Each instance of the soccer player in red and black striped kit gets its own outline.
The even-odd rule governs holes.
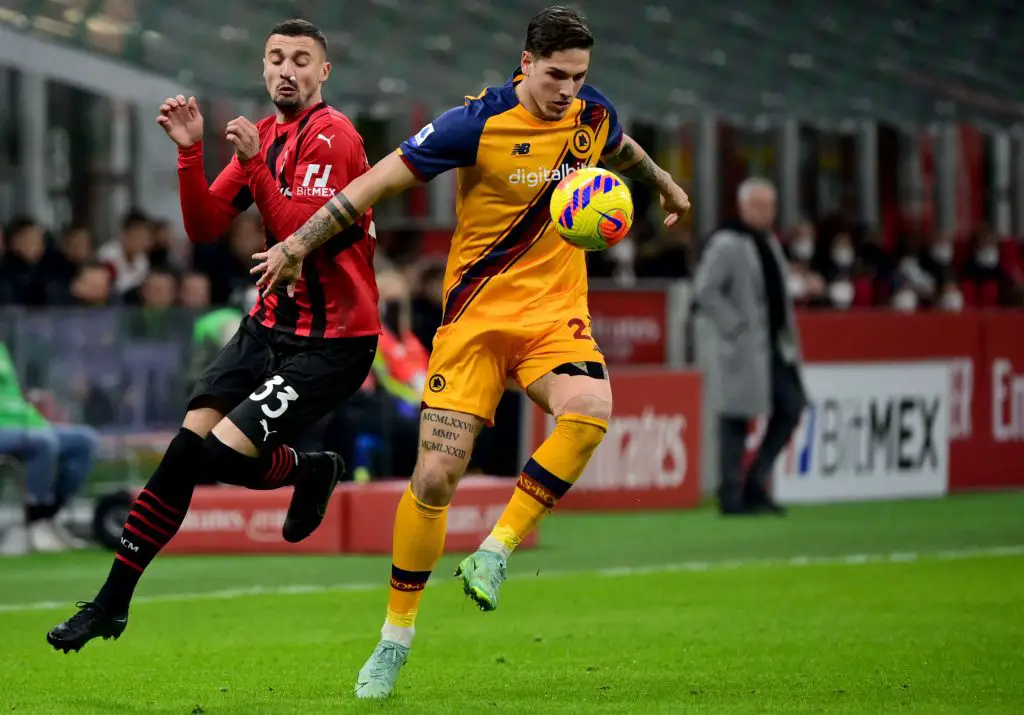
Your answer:
[[[263,296],[194,388],[183,425],[130,510],[111,571],[94,600],[79,604],[79,612],[47,633],[47,642],[60,651],[77,650],[94,637],[118,637],[125,629],[131,596],[145,568],[181,526],[196,486],[207,474],[217,481],[263,490],[295,485],[283,530],[284,539],[297,543],[320,525],[330,496],[344,469],[340,456],[330,452],[298,453],[286,443],[348,398],[363,384],[375,355],[380,327],[373,263],[374,243],[372,216],[366,215],[305,258],[300,279]],[[325,37],[314,25],[298,19],[276,25],[265,43],[264,78],[277,112],[254,125],[241,116],[227,124],[226,136],[235,146],[235,156],[210,187],[203,172],[203,120],[194,98],[168,98],[157,120],[177,146],[180,193],[185,228],[192,242],[212,241],[226,230],[237,215],[255,203],[264,221],[268,248],[297,230],[337,191],[369,169],[361,138],[347,118],[323,102],[320,88],[330,74]]]

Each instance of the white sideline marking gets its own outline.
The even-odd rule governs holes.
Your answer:
[[[556,578],[587,574],[613,578],[665,573],[718,571],[745,568],[790,568],[817,565],[861,565],[871,563],[904,563],[922,560],[959,560],[982,557],[1004,557],[1024,555],[1024,545],[1002,546],[922,552],[900,552],[869,554],[853,554],[834,556],[797,556],[780,559],[761,559],[714,561],[697,561],[637,567],[620,567],[594,570],[588,569],[539,572],[535,574],[511,575],[510,580],[518,581],[533,578]],[[280,587],[257,586],[213,591],[141,596],[133,599],[133,603],[144,603],[231,599],[246,596],[316,594],[334,592],[353,592],[384,589],[384,583],[378,581],[371,583],[349,583],[333,585],[295,585]],[[0,614],[69,608],[69,601],[40,601],[21,604],[0,604]]]

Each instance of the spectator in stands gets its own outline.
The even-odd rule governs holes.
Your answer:
[[[768,484],[771,468],[798,424],[806,402],[800,364],[800,350],[793,305],[786,288],[786,260],[772,232],[776,211],[776,192],[771,182],[753,177],[741,183],[738,196],[739,219],[726,224],[709,238],[696,272],[695,290],[698,315],[707,316],[716,334],[717,353],[710,358],[717,366],[707,373],[713,377],[707,393],[715,395],[718,416],[720,477],[719,502],[722,514],[783,513],[770,496]],[[750,420],[771,413],[762,443],[744,481],[742,469]]]
[[[691,256],[692,232],[688,226],[677,226],[672,229],[657,231],[651,229],[647,237],[642,237],[638,232],[637,239],[638,247],[635,270],[637,278],[678,279],[689,277],[691,269]]]
[[[796,227],[792,237],[784,247],[789,269],[787,284],[791,296],[796,303],[804,305],[820,305],[825,303],[825,281],[818,271],[813,268],[812,264],[817,250],[815,229],[812,223],[806,220]]]
[[[70,284],[70,293],[72,304],[83,307],[107,307],[110,303],[112,292],[112,276],[108,267],[100,263],[85,263]]]
[[[152,245],[147,253],[149,262],[151,267],[167,270],[173,270],[179,266],[180,261],[175,252],[176,243],[170,223],[162,218],[152,221]]]
[[[955,255],[955,242],[951,236],[938,236],[933,238],[927,250],[921,252],[919,256],[919,265],[922,271],[929,276],[936,287],[936,305],[940,302],[942,293],[948,283],[955,282],[957,277],[954,263]]]
[[[139,289],[139,300],[141,308],[126,315],[131,336],[135,338],[150,339],[167,339],[170,335],[188,334],[189,330],[185,326],[191,326],[191,318],[187,314],[173,310],[177,302],[179,287],[177,276],[167,269],[155,269],[150,272]]]
[[[0,549],[0,555],[16,555],[30,551],[58,551],[84,546],[83,542],[68,531],[57,518],[59,514],[84,484],[92,468],[99,443],[97,432],[85,426],[51,425],[22,394],[11,357],[4,345],[0,342],[0,454],[18,459],[24,467],[26,484],[25,523],[15,527],[5,534]]]
[[[908,281],[904,278],[898,278],[894,286],[895,289],[891,301],[891,306],[894,310],[905,313],[912,313],[917,311],[919,302],[919,295],[913,284]]]
[[[355,481],[366,482],[373,476],[410,476],[415,465],[416,445],[418,440],[420,399],[426,379],[429,354],[412,331],[412,313],[408,283],[397,270],[389,270],[377,275],[382,325],[382,334],[371,372],[361,390],[336,414],[336,419],[327,427],[325,438],[350,456]]]
[[[40,306],[49,303],[51,285],[44,261],[46,250],[46,237],[41,227],[31,218],[21,218],[14,221],[7,229],[8,248],[0,267],[0,301],[19,305]]]
[[[123,218],[121,235],[119,241],[112,241],[101,247],[98,253],[99,260],[109,267],[113,277],[115,293],[124,298],[126,302],[134,303],[138,302],[137,291],[150,271],[150,262],[148,253],[152,246],[152,226],[147,216],[140,212],[132,210]]]
[[[840,310],[847,310],[853,305],[856,294],[855,283],[860,268],[857,264],[857,257],[852,238],[849,233],[842,231],[833,236],[829,244],[828,251],[821,256],[818,263],[821,275],[826,284],[826,291],[829,307]]]
[[[205,311],[211,307],[211,284],[209,279],[204,273],[190,272],[185,275],[181,282],[179,297],[180,306],[193,311]]]
[[[1002,254],[1000,243],[995,233],[988,226],[981,226],[972,235],[968,243],[968,250],[962,273],[965,289],[974,293],[972,303],[983,307],[998,305],[1021,305],[1022,281],[1016,264],[1008,261]]]
[[[929,241],[917,233],[901,236],[897,250],[897,262],[893,282],[894,293],[892,303],[897,309],[912,312],[920,305],[932,303],[937,296],[940,283],[922,264],[922,259],[928,253]],[[909,292],[915,294],[912,301]]]
[[[72,224],[65,229],[57,246],[56,250],[48,251],[44,259],[47,276],[56,290],[52,291],[51,299],[56,303],[65,304],[73,302],[73,298],[70,292],[70,286],[84,265],[91,260],[93,248],[91,235],[87,227],[79,224]]]
[[[958,283],[954,280],[946,280],[940,287],[936,307],[941,310],[949,312],[961,312],[964,308],[965,303],[963,295]]]
[[[892,279],[894,268],[891,256],[882,243],[882,236],[865,223],[858,223],[853,228],[854,245],[870,296],[865,302],[871,306],[887,301],[892,292]]]
[[[195,269],[207,275],[213,288],[212,299],[214,304],[221,305],[228,303],[235,296],[241,296],[247,288],[253,284],[253,278],[249,272],[253,265],[252,255],[263,248],[265,240],[260,219],[257,213],[247,212],[239,215],[233,223],[225,240],[218,243],[196,246],[194,254]]]
[[[445,268],[444,263],[436,262],[427,265],[420,274],[418,294],[413,297],[412,304],[412,330],[422,345],[429,349],[432,345],[434,336],[442,321],[443,311],[443,287]]]

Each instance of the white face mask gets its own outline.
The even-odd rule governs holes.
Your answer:
[[[978,264],[986,268],[992,268],[999,264],[999,252],[997,248],[993,246],[987,246],[977,251],[975,257]]]
[[[961,312],[964,307],[964,299],[962,294],[957,289],[943,293],[940,303],[943,310],[954,312]]]
[[[954,251],[953,245],[948,242],[934,244],[931,250],[932,258],[937,262],[944,265],[950,263],[952,259]]]
[[[853,301],[854,297],[854,288],[851,282],[847,281],[837,281],[830,284],[828,288],[831,301],[835,307],[843,309],[849,308]]]
[[[806,261],[810,260],[814,252],[814,244],[812,240],[808,238],[798,238],[791,242],[790,247],[792,255],[797,259],[802,261]]]
[[[790,273],[788,280],[788,288],[790,296],[796,299],[801,299],[806,295],[807,289],[806,282],[803,276],[795,273]]]
[[[851,266],[854,260],[855,256],[853,249],[851,247],[843,245],[833,249],[832,254],[832,259],[836,266],[843,268],[847,268]]]
[[[897,310],[903,312],[912,312],[916,310],[917,306],[917,296],[913,291],[907,290],[901,290],[894,296],[893,303],[893,307]]]

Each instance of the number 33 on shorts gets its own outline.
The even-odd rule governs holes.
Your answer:
[[[248,397],[255,402],[262,402],[270,397],[272,392],[278,403],[273,407],[267,404],[261,406],[262,413],[272,419],[280,417],[288,409],[289,403],[298,399],[299,395],[292,387],[284,384],[284,378],[279,375],[275,375],[268,380]]]

